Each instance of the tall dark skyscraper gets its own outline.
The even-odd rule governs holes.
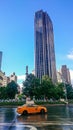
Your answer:
[[[57,79],[56,72],[56,65],[55,58],[54,43],[53,27],[53,26],[52,22],[50,18],[46,12],[43,12],[43,10],[39,10],[41,11],[37,11],[35,14],[34,26],[35,34],[35,73],[36,77],[40,78],[40,81],[43,75],[47,75],[52,79],[53,83],[56,83]]]
[[[2,60],[2,52],[0,50],[0,70],[1,72],[1,68]]]

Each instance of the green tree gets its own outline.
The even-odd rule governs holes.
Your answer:
[[[35,95],[36,91],[35,92],[36,88],[40,85],[40,83],[39,79],[34,76],[33,74],[29,74],[26,79],[23,83],[24,88],[23,86],[23,92],[24,94],[29,96],[32,97]]]
[[[6,87],[2,86],[4,87],[1,86],[0,89],[0,99],[6,99],[7,98],[7,94]]]
[[[55,87],[55,91],[54,89],[55,93],[54,98],[56,99],[65,98],[64,85],[63,83],[58,83]]]
[[[65,84],[67,93],[67,98],[69,99],[73,99],[73,89],[71,84]]]
[[[14,99],[16,94],[18,93],[18,88],[17,90],[18,86],[14,81],[12,81],[9,83],[8,84],[6,89],[8,98],[13,99]]]
[[[46,75],[42,77],[41,87],[41,91],[42,95],[46,98],[46,97],[50,99],[51,98],[53,98],[54,91],[54,87],[55,87],[51,79],[52,78],[50,78]]]

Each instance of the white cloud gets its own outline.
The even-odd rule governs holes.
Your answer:
[[[70,70],[71,82],[73,85],[73,70]]]
[[[26,76],[27,75],[21,75],[17,76],[18,80],[25,80]]]
[[[69,54],[67,55],[68,59],[69,59],[73,60],[73,54]]]
[[[67,56],[67,58],[73,60],[73,48],[71,51]]]
[[[26,75],[18,75],[17,77],[17,81],[21,89],[23,86],[23,81],[25,81],[26,77]]]
[[[23,86],[23,84],[21,83],[19,85],[21,89]]]

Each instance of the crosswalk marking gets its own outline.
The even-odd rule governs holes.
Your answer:
[[[68,123],[64,122],[57,122],[53,121],[55,122],[25,122],[25,124],[21,123],[14,123],[13,126],[12,123],[0,123],[0,126],[11,126],[12,125],[12,126],[23,127],[28,126],[29,127],[31,125],[36,125],[34,126],[39,125],[68,125],[66,126],[70,125],[68,126],[73,125],[73,122],[66,122]]]
[[[6,126],[10,128],[10,127],[13,127],[14,126],[18,127],[19,129],[20,127],[29,128],[30,130],[37,130],[37,128],[31,125],[24,125],[24,124],[19,124],[19,123],[16,123],[12,125],[12,123],[0,123],[0,126]],[[12,126],[11,126],[12,125]]]

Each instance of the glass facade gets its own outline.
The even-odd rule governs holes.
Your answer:
[[[43,10],[37,11],[35,14],[34,26],[35,34],[35,73],[36,77],[40,78],[40,81],[43,75],[47,75],[51,78],[54,83],[55,83],[57,79],[56,76],[56,67],[55,58],[54,43],[53,27],[52,22],[50,18],[47,13],[42,11]]]

